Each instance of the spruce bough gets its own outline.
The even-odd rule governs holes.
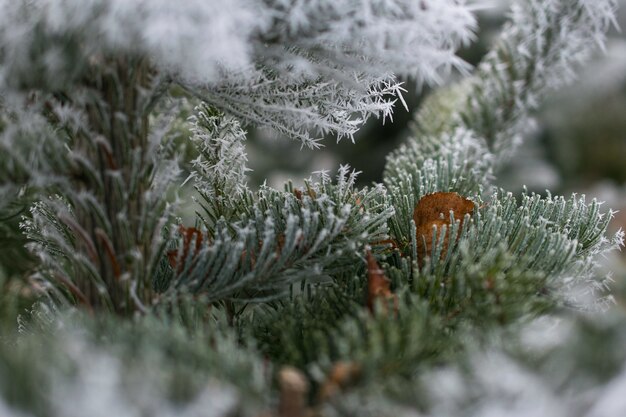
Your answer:
[[[494,176],[523,138],[530,116],[544,96],[573,78],[573,69],[602,45],[616,6],[612,0],[527,0],[514,2],[509,22],[491,51],[473,71],[454,52],[471,39],[475,24],[470,5],[457,1],[348,1],[288,2],[267,0],[195,1],[176,7],[165,1],[0,1],[0,189],[2,214],[25,208],[19,230],[7,223],[7,233],[25,237],[31,258],[22,272],[37,295],[35,305],[19,312],[18,333],[4,331],[0,345],[0,414],[11,416],[155,415],[212,416],[473,415],[479,416],[509,409],[525,415],[602,416],[617,403],[613,393],[625,377],[617,368],[626,358],[616,347],[626,334],[623,313],[583,316],[585,310],[604,310],[611,302],[605,278],[598,277],[597,258],[622,245],[622,234],[605,235],[610,215],[582,196],[514,195],[493,187]],[[403,103],[400,75],[424,84],[435,84],[453,68],[465,78],[433,93],[418,112],[408,141],[388,157],[383,183],[358,189],[354,170],[342,165],[334,176],[322,170],[297,187],[251,189],[247,184],[246,127],[265,127],[315,149],[326,134],[349,139],[369,117],[390,118],[394,106]],[[190,224],[182,224],[180,183],[192,185],[196,211]],[[16,317],[20,294],[3,285],[3,321]],[[577,339],[595,342],[613,366],[598,363],[593,349],[574,349]],[[539,342],[555,332],[561,336],[552,344]],[[583,402],[571,392],[588,394]]]

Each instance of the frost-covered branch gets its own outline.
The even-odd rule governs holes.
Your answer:
[[[474,20],[467,6],[456,1],[416,1],[409,0],[288,2],[237,0],[228,3],[198,0],[180,5],[160,0],[69,1],[51,0],[36,2],[2,0],[0,7],[3,22],[0,34],[0,92],[5,89],[58,91],[79,82],[89,68],[99,64],[113,53],[148,58],[156,71],[179,82],[214,106],[242,118],[245,122],[273,128],[285,135],[302,140],[305,145],[315,147],[317,142],[309,138],[309,129],[320,134],[330,133],[349,138],[370,115],[389,117],[394,99],[402,93],[394,74],[405,75],[427,83],[436,83],[452,68],[464,68],[463,62],[454,54],[456,49],[471,38]]]
[[[606,31],[614,19],[615,1],[601,0],[592,4],[583,0],[570,1],[560,0],[540,1],[514,1],[510,19],[493,49],[482,61],[472,76],[453,86],[438,91],[425,102],[417,115],[412,140],[389,157],[385,175],[386,181],[392,183],[405,176],[402,172],[409,170],[415,178],[415,168],[408,168],[409,164],[422,160],[424,154],[432,154],[433,147],[446,147],[450,136],[461,130],[461,135],[476,138],[468,150],[453,150],[434,153],[455,160],[467,160],[496,167],[503,164],[516,147],[530,123],[530,116],[548,93],[572,80],[577,66],[588,58],[595,50],[603,47]],[[458,178],[475,181],[476,185],[490,185],[490,167],[472,167],[473,173],[466,170]],[[465,154],[478,146],[484,147],[483,158],[465,158]]]
[[[566,316],[590,304],[575,291],[606,291],[606,281],[595,276],[596,259],[622,244],[623,233],[605,236],[612,212],[602,213],[596,200],[522,194],[519,198],[491,186],[495,170],[508,155],[539,99],[561,83],[561,77],[601,42],[612,17],[613,0],[518,0],[500,41],[469,79],[433,95],[419,112],[410,141],[390,156],[383,185],[357,189],[357,173],[341,165],[334,180],[323,170],[298,189],[288,182],[282,191],[263,185],[257,192],[247,185],[246,126],[271,128],[312,148],[320,146],[317,136],[351,137],[370,116],[389,117],[403,90],[395,75],[412,77],[419,83],[437,83],[450,69],[467,70],[453,51],[470,38],[474,22],[463,0],[192,0],[179,5],[165,0],[0,0],[0,192],[23,192],[35,200],[20,226],[37,261],[28,277],[43,299],[18,319],[20,336],[1,334],[0,353],[0,414],[57,416],[99,414],[288,416],[397,415],[501,415],[500,393],[520,411],[532,410],[537,397],[553,407],[560,392],[583,392],[581,416],[599,417],[605,399],[624,386],[621,379],[607,386],[613,364],[624,364],[624,353],[615,347],[595,365],[594,351],[550,361],[550,350],[533,351],[515,340],[522,325],[548,313]],[[198,156],[187,164],[197,195],[194,228],[178,224],[180,161],[185,144]],[[582,383],[608,388],[605,396],[570,384],[571,363],[600,370],[582,373]],[[596,342],[620,347],[625,331],[590,328]],[[8,297],[0,267],[0,321]],[[567,347],[587,349],[588,331],[578,340],[566,339]],[[191,118],[188,98],[202,101]],[[284,389],[295,379],[299,397]],[[488,351],[503,359],[491,365]],[[579,409],[551,407],[559,413]]]
[[[204,227],[190,240],[182,238],[177,250],[173,254],[172,270],[166,286],[170,291],[186,290],[196,294],[203,294],[211,302],[223,299],[239,299],[252,301],[283,296],[289,285],[303,281],[310,283],[332,282],[333,277],[346,271],[353,271],[367,245],[375,245],[386,238],[386,222],[394,210],[384,204],[385,192],[382,187],[358,190],[353,186],[357,175],[346,167],[339,169],[336,184],[323,174],[318,182],[307,182],[303,190],[287,187],[287,191],[279,191],[263,186],[256,194],[246,190],[242,195],[224,195],[219,202],[203,191],[207,189],[213,190],[213,176],[202,177],[198,182],[206,181],[206,187],[199,185],[204,213],[199,214],[205,221]]]
[[[615,0],[600,0],[592,2],[584,0],[570,1],[555,0],[547,1],[532,0],[514,3],[510,19],[493,51],[480,64],[474,78],[470,81],[466,96],[466,108],[459,113],[460,123],[475,131],[487,141],[491,150],[502,160],[513,151],[521,139],[531,113],[550,92],[572,81],[578,66],[589,58],[596,50],[604,48],[605,33],[614,22],[614,12],[617,6]]]
[[[420,271],[433,281],[426,285],[429,298],[439,282],[449,276],[461,277],[472,267],[486,272],[490,267],[481,263],[505,254],[515,260],[515,266],[500,268],[537,273],[535,284],[544,280],[538,276],[551,277],[541,292],[549,287],[562,290],[573,282],[585,282],[590,289],[598,286],[591,270],[594,258],[620,245],[622,236],[618,234],[611,243],[597,241],[587,244],[574,231],[584,230],[598,238],[604,235],[610,215],[603,215],[595,202],[590,204],[573,197],[569,200],[523,196],[521,203],[492,189],[493,171],[513,150],[541,97],[572,79],[574,67],[603,45],[604,35],[613,18],[614,2],[609,0],[591,4],[585,1],[549,1],[519,1],[514,3],[510,22],[504,27],[502,36],[471,77],[456,85],[436,93],[426,101],[417,116],[412,135],[408,142],[388,157],[385,178],[396,212],[390,223],[391,234],[403,252],[418,258],[429,256],[432,262]],[[421,197],[437,191],[456,192],[471,199],[481,206],[471,226],[465,226],[462,231],[452,222],[448,228],[452,236],[458,236],[459,247],[443,244],[445,232],[439,227],[427,254],[417,254],[415,240],[425,238],[417,234],[412,221],[414,208]],[[452,265],[464,256],[471,260],[458,269]],[[483,204],[484,192],[494,194]]]
[[[243,81],[233,77],[215,87],[202,91],[188,90],[192,94],[205,102],[230,114],[236,115],[248,124],[272,129],[286,136],[298,139],[308,148],[320,148],[323,135],[334,134],[339,140],[345,137],[354,141],[353,136],[369,117],[374,116],[384,120],[391,117],[397,99],[405,90],[394,79],[368,79],[354,73],[353,86],[347,87],[333,80],[318,78],[314,80],[295,80],[290,83],[283,78],[270,78],[259,72],[256,78]],[[311,137],[311,133],[317,136]]]
[[[246,132],[241,128],[237,120],[231,116],[227,116],[205,106],[196,110],[196,114],[191,121],[193,126],[191,139],[199,153],[198,157],[191,162],[193,169],[189,179],[197,178],[200,192],[217,205],[222,201],[239,198],[247,191],[246,182],[246,173],[251,170],[246,166],[247,156],[245,149]]]

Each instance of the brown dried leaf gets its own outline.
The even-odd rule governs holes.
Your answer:
[[[397,297],[390,289],[390,281],[384,274],[384,273],[369,250],[366,253],[367,262],[368,282],[368,297],[367,304],[370,311],[373,312],[375,303],[377,299],[382,299],[385,301],[393,300],[394,305],[394,309],[397,313],[398,303]]]
[[[313,200],[317,198],[317,195],[314,189],[312,189],[307,183],[306,187],[306,191],[305,189],[304,192]],[[297,199],[301,201],[303,200],[304,195],[303,190],[297,189],[297,188],[293,190],[293,192]]]
[[[463,227],[464,216],[473,212],[475,203],[453,192],[437,192],[425,196],[420,199],[414,210],[413,217],[416,227],[418,261],[419,267],[423,266],[424,258],[432,252],[433,226],[437,226],[437,233],[439,233],[445,225],[447,229],[444,239],[442,250],[442,257],[448,249],[450,211],[454,212],[454,218],[460,221],[460,226]]]
[[[169,264],[174,268],[178,267],[178,273],[182,272],[183,262],[189,255],[190,248],[193,242],[194,244],[194,252],[192,256],[194,258],[196,257],[201,248],[203,239],[203,234],[199,229],[191,227],[187,228],[180,224],[179,231],[183,238],[183,249],[179,258],[178,253],[178,249],[172,250],[167,253]]]

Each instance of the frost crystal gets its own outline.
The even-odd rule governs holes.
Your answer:
[[[222,199],[225,195],[228,199],[241,196],[246,189],[246,172],[251,170],[246,167],[247,157],[244,144],[245,134],[236,119],[206,107],[197,108],[196,116],[192,117],[193,131],[192,140],[201,155],[191,162],[195,169],[190,177],[196,177],[200,192],[212,198]]]

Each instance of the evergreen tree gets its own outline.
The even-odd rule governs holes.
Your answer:
[[[574,69],[600,47],[613,20],[614,0],[518,0],[492,50],[474,70],[455,55],[456,49],[472,40],[476,27],[471,4],[456,0],[277,0],[189,1],[182,5],[165,0],[0,0],[0,207],[6,239],[29,250],[1,259],[0,279],[27,277],[18,290],[7,284],[1,293],[3,322],[18,316],[18,332],[3,331],[0,343],[0,414],[10,416],[240,416],[467,415],[608,416],[626,414],[620,388],[624,389],[626,354],[619,348],[626,336],[624,314],[605,311],[613,299],[597,267],[599,257],[621,246],[622,232],[607,237],[606,229],[612,214],[583,196],[513,195],[493,186],[494,173],[512,157],[541,98],[573,79]],[[408,141],[388,157],[383,183],[357,189],[357,173],[342,165],[334,176],[320,170],[298,187],[250,189],[247,184],[246,127],[265,128],[301,142],[303,147],[318,149],[324,136],[350,139],[368,118],[390,119],[405,90],[397,77],[412,78],[419,86],[439,84],[452,70],[463,76],[456,84],[435,90],[419,111]],[[179,186],[191,183],[197,210],[191,223],[182,222]],[[36,302],[25,311],[23,289],[36,293]]]

